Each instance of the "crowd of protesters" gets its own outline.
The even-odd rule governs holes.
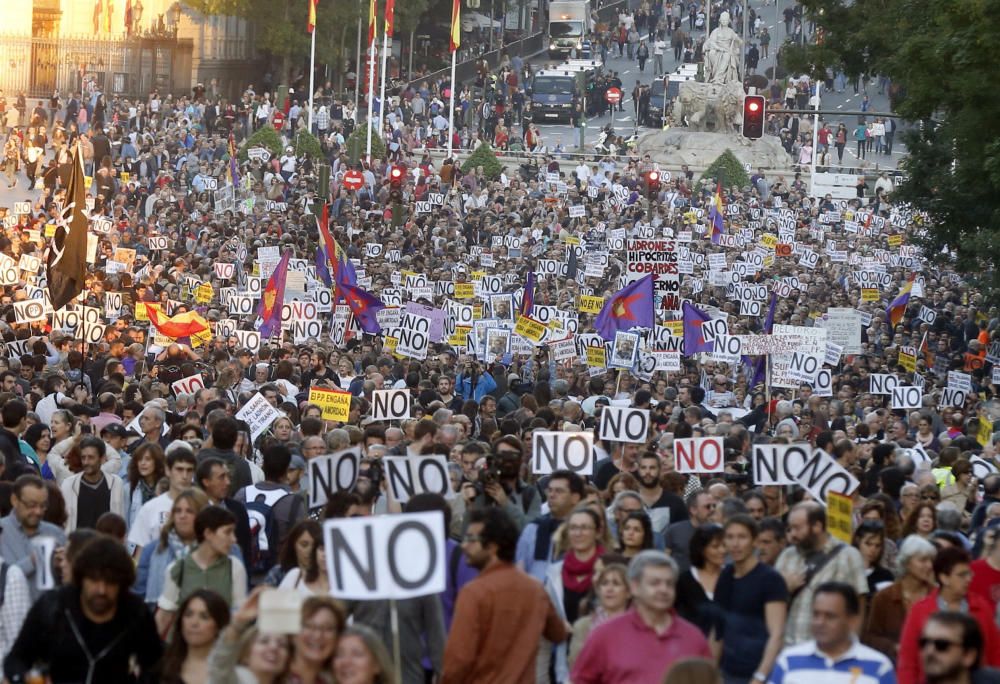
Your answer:
[[[0,361],[0,656],[9,682],[331,682],[799,682],[810,676],[885,683],[996,681],[1000,587],[1000,483],[996,455],[996,307],[959,274],[927,262],[913,242],[926,227],[920,215],[892,203],[890,185],[848,201],[809,197],[802,178],[755,172],[746,186],[723,187],[724,231],[738,246],[717,245],[708,222],[716,186],[685,170],[650,188],[651,160],[637,155],[569,162],[552,155],[532,178],[438,160],[397,128],[385,158],[351,162],[344,140],[358,122],[349,105],[324,112],[323,160],[296,154],[294,135],[308,116],[292,98],[277,108],[251,90],[239,106],[203,94],[133,103],[78,93],[8,130],[10,183],[39,185],[27,212],[4,200],[1,250],[18,271],[0,294],[0,329],[7,353]],[[828,386],[760,380],[754,366],[685,353],[678,371],[606,368],[587,355],[596,321],[583,297],[611,298],[624,284],[629,239],[675,240],[683,268],[677,305],[658,312],[663,322],[680,318],[681,299],[727,321],[729,335],[769,334],[763,310],[751,315],[730,287],[734,275],[774,292],[773,324],[823,327],[830,309],[854,308],[862,319],[858,351],[833,355]],[[423,359],[393,353],[386,337],[354,326],[344,306],[320,313],[322,336],[295,340],[291,327],[248,347],[257,315],[238,315],[225,289],[260,295],[271,246],[292,253],[303,293],[324,289],[318,224],[325,195],[332,234],[357,270],[357,282],[391,309],[410,302],[446,312],[443,329],[456,329],[448,300],[475,307],[472,335],[434,335]],[[394,630],[387,601],[339,601],[332,596],[322,521],[397,512],[443,511],[448,538],[446,592],[400,602]],[[93,200],[87,286],[74,311],[98,310],[103,334],[85,345],[86,326],[48,316],[21,323],[19,303],[44,296],[44,255],[62,207],[75,149],[81,150]],[[822,450],[855,478],[851,544],[828,531],[825,504],[800,485],[759,485],[752,466],[754,445],[790,443]],[[384,456],[445,455],[454,491],[391,501],[380,461]],[[594,474],[531,472],[532,438],[535,431],[594,432]],[[310,459],[351,447],[364,453],[357,485],[311,510],[306,492]],[[475,340],[481,329],[513,330],[530,271],[536,275],[528,312],[554,321],[545,343],[524,340],[495,355]],[[725,473],[678,473],[674,440],[701,436],[724,438]],[[301,593],[300,629],[292,637],[257,628],[267,586]],[[598,428],[601,412],[611,406],[649,409],[649,430],[642,444],[604,441]],[[191,338],[165,339],[150,326],[146,303],[171,316],[197,311],[211,326]],[[371,420],[373,391],[391,388],[411,393],[412,418],[391,424]],[[266,125],[285,138],[283,152],[230,163],[230,147]],[[897,411],[869,384],[876,373],[923,388],[921,407]],[[259,437],[236,414],[258,393],[281,413]],[[308,395],[317,386],[351,393],[348,419],[333,422]],[[458,301],[460,286],[500,276],[503,292]],[[577,353],[557,359],[549,341],[575,336]],[[899,318],[887,319],[886,308],[903,288],[911,294]],[[320,163],[331,165],[330,188],[317,188]],[[174,383],[198,375],[204,386],[187,393]],[[664,336],[647,332],[642,346],[658,352]],[[361,188],[348,189],[346,171],[360,171]],[[875,275],[879,284],[861,287],[858,271]]]

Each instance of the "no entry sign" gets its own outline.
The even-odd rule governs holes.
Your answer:
[[[608,88],[605,94],[605,98],[607,102],[613,105],[618,104],[621,100],[623,95],[622,90],[616,87]]]

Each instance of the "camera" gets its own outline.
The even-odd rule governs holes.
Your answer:
[[[502,470],[500,461],[496,456],[490,455],[486,457],[485,462],[479,471],[476,483],[477,490],[482,492],[486,486],[499,483],[502,476]]]

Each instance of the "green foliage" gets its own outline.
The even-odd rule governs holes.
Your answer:
[[[501,175],[503,168],[490,145],[484,143],[473,152],[461,167],[462,171],[466,173],[472,169],[482,166],[486,178],[490,180],[497,180]]]
[[[726,189],[735,187],[742,188],[749,185],[749,178],[743,165],[729,149],[723,153],[711,163],[700,179],[700,183],[710,182],[714,185],[719,182]]]
[[[296,156],[308,155],[311,159],[316,160],[323,158],[323,153],[321,145],[318,139],[310,133],[306,131],[301,131],[295,136],[294,147]]]
[[[824,32],[823,45],[789,48],[786,55],[790,74],[802,71],[818,75],[828,68],[843,70],[848,76],[882,74],[891,79],[890,96],[895,111],[907,122],[921,122],[922,126],[896,134],[906,144],[909,156],[902,165],[908,177],[896,186],[895,198],[928,215],[927,231],[919,238],[929,258],[954,264],[961,272],[978,275],[1000,289],[1000,116],[1000,91],[996,66],[1000,61],[1000,30],[992,5],[975,0],[955,0],[938,4],[919,0],[885,0],[846,3],[842,0],[802,0],[808,16],[817,19]]]
[[[356,164],[364,157],[367,147],[367,133],[368,129],[367,125],[358,125],[347,139],[346,144],[348,156],[352,164]],[[373,128],[371,151],[372,157],[376,159],[384,159],[386,156],[386,146],[377,133]]]
[[[267,124],[251,135],[238,152],[238,157],[241,162],[247,161],[247,151],[252,148],[259,147],[264,147],[270,151],[272,157],[279,156],[283,150],[283,145],[281,137],[275,129]]]

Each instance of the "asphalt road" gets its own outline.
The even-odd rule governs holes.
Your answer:
[[[585,134],[585,150],[591,153],[601,129],[611,121],[617,134],[627,137],[635,127],[634,114],[631,93],[637,83],[650,84],[654,78],[652,55],[647,62],[644,71],[639,71],[638,61],[619,56],[616,45],[605,66],[605,71],[617,71],[623,83],[624,100],[622,112],[613,112],[613,119],[608,115],[588,118]],[[868,112],[891,112],[887,95],[879,94],[879,84],[873,81],[856,93],[852,84],[847,84],[843,92],[822,93],[821,110],[861,111],[865,93],[869,99]],[[778,0],[778,4],[750,2],[750,6],[763,18],[771,37],[769,58],[760,60],[757,71],[761,73],[775,65],[777,48],[787,39],[782,13],[786,7],[794,7],[797,3],[792,0]],[[860,163],[854,152],[855,145],[849,140],[844,157],[844,167],[895,168],[905,152],[897,134],[892,155],[869,155],[865,162]],[[579,131],[567,124],[540,124],[543,139],[550,150],[559,140],[567,151],[576,151],[579,141]],[[825,116],[833,130],[842,121],[850,132],[857,123],[857,116]],[[673,59],[673,50],[668,48],[664,57],[664,73],[671,73],[682,63]],[[548,60],[544,54],[528,61],[536,68],[558,64],[559,60]],[[695,39],[703,37],[705,31],[696,29],[692,34]],[[686,17],[682,27],[688,32]],[[741,22],[733,28],[742,31]]]

